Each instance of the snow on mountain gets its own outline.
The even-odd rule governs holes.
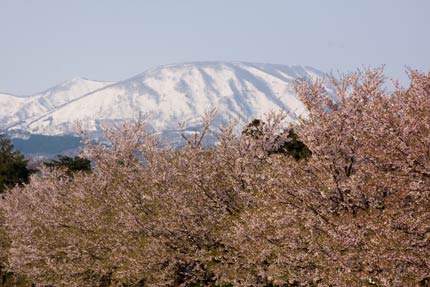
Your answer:
[[[31,118],[39,117],[72,101],[81,96],[112,84],[109,82],[101,82],[93,81],[81,78],[75,78],[47,90],[37,94],[25,97],[0,94],[0,128],[7,129],[16,126]]]
[[[3,125],[11,115],[17,113],[26,102],[26,99],[24,98],[13,96],[14,95],[2,94],[0,92],[0,123]]]
[[[51,109],[57,108],[86,94],[97,90],[103,88],[112,84],[112,82],[102,82],[94,81],[83,78],[75,78],[45,91],[36,96],[46,101],[46,105]]]
[[[294,121],[294,114],[301,114],[305,111],[303,105],[296,97],[293,87],[294,81],[300,78],[322,78],[325,74],[309,67],[246,63],[212,62],[202,62],[171,65],[150,70],[126,80],[115,83],[103,83],[79,79],[75,79],[31,97],[23,99],[11,96],[0,96],[0,103],[7,102],[13,103],[5,110],[0,110],[0,124],[11,130],[21,130],[36,134],[55,135],[70,134],[74,132],[75,121],[80,121],[88,131],[99,131],[102,125],[111,125],[125,120],[136,119],[145,114],[149,114],[149,122],[156,131],[176,130],[180,121],[188,120],[188,125],[194,126],[207,109],[217,108],[216,124],[238,117],[245,123],[272,110],[286,110]]]

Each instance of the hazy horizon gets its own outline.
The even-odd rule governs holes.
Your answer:
[[[350,72],[358,68],[385,66],[386,75],[406,82],[405,67],[411,67],[427,72],[430,68],[430,38],[425,36],[430,30],[430,18],[426,15],[430,8],[430,2],[422,0],[345,1],[338,0],[324,1],[229,1],[225,0],[210,2],[193,0],[180,2],[164,0],[154,2],[144,1],[65,1],[45,0],[34,2],[19,0],[2,0],[0,4],[0,33],[2,41],[0,48],[0,92],[18,95],[27,95],[36,93],[75,77],[80,77],[101,81],[119,81],[153,68],[164,65],[187,62],[224,61],[236,61],[309,66],[325,72]]]

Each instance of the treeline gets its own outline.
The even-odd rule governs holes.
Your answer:
[[[325,83],[303,81],[296,86],[297,93],[309,112],[296,126],[284,127],[284,115],[272,114],[263,120],[255,120],[238,135],[234,130],[234,125],[226,125],[217,133],[210,130],[211,114],[205,118],[202,132],[186,137],[187,145],[179,150],[162,146],[157,137],[144,131],[144,123],[127,124],[118,130],[108,130],[106,136],[112,143],[110,147],[88,143],[82,156],[93,163],[93,171],[68,174],[66,170],[45,168],[33,176],[28,184],[16,187],[6,193],[0,202],[3,224],[10,243],[5,254],[9,270],[26,276],[40,286],[364,286],[430,286],[430,75],[409,70],[411,85],[406,89],[398,87],[392,92],[385,92],[382,70],[370,70],[330,81],[337,97],[327,94]],[[202,138],[210,131],[219,140],[215,146],[202,148]]]
[[[19,151],[14,149],[10,139],[9,139],[4,135],[0,133],[0,193],[4,192],[6,188],[11,188],[17,185],[21,185],[29,182],[31,174],[36,173],[40,167],[48,167],[52,169],[64,169],[69,176],[79,171],[91,171],[91,161],[83,158],[79,156],[71,157],[63,155],[58,155],[57,159],[29,164],[29,160],[25,159],[24,155]]]

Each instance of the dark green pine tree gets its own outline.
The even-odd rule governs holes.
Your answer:
[[[66,169],[66,171],[67,175],[71,176],[75,173],[79,171],[83,171],[87,172],[91,171],[91,161],[87,159],[76,156],[74,158],[67,156],[59,155],[57,160],[53,160],[49,162],[45,162],[44,164],[49,167],[52,168],[61,168]]]
[[[263,134],[263,127],[265,123],[259,119],[254,119],[253,121],[246,126],[242,132],[243,135],[249,136],[255,139],[256,139],[260,138]]]
[[[24,157],[20,152],[15,150],[11,142],[11,140],[4,135],[0,134],[0,193],[4,191],[8,187],[12,187],[18,184],[27,183],[32,172],[27,166],[28,161]]]
[[[310,157],[312,153],[309,149],[304,143],[299,140],[298,135],[294,132],[293,128],[283,132],[288,132],[287,141],[279,147],[276,149],[271,151],[270,153],[273,154],[283,154],[291,156],[296,160],[306,159]]]
[[[287,140],[281,145],[277,148],[269,151],[268,154],[282,154],[293,157],[296,161],[309,158],[312,154],[308,147],[301,141],[300,141],[298,136],[293,129],[283,130],[283,133],[287,133]],[[246,126],[242,132],[243,135],[249,136],[255,139],[259,139],[263,134],[263,129],[265,122],[259,119],[255,119]],[[284,137],[282,134],[276,137],[280,140]]]

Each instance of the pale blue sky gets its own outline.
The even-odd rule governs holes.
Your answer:
[[[425,71],[430,71],[430,1],[426,0],[277,0],[135,0],[0,0],[0,91],[17,94],[31,94],[77,76],[98,80],[114,81],[128,78],[149,68],[172,63],[196,61],[240,61],[308,65],[327,72],[334,71],[348,72],[364,66],[374,67],[385,64],[387,76],[399,78],[406,82],[404,68],[408,66]]]

